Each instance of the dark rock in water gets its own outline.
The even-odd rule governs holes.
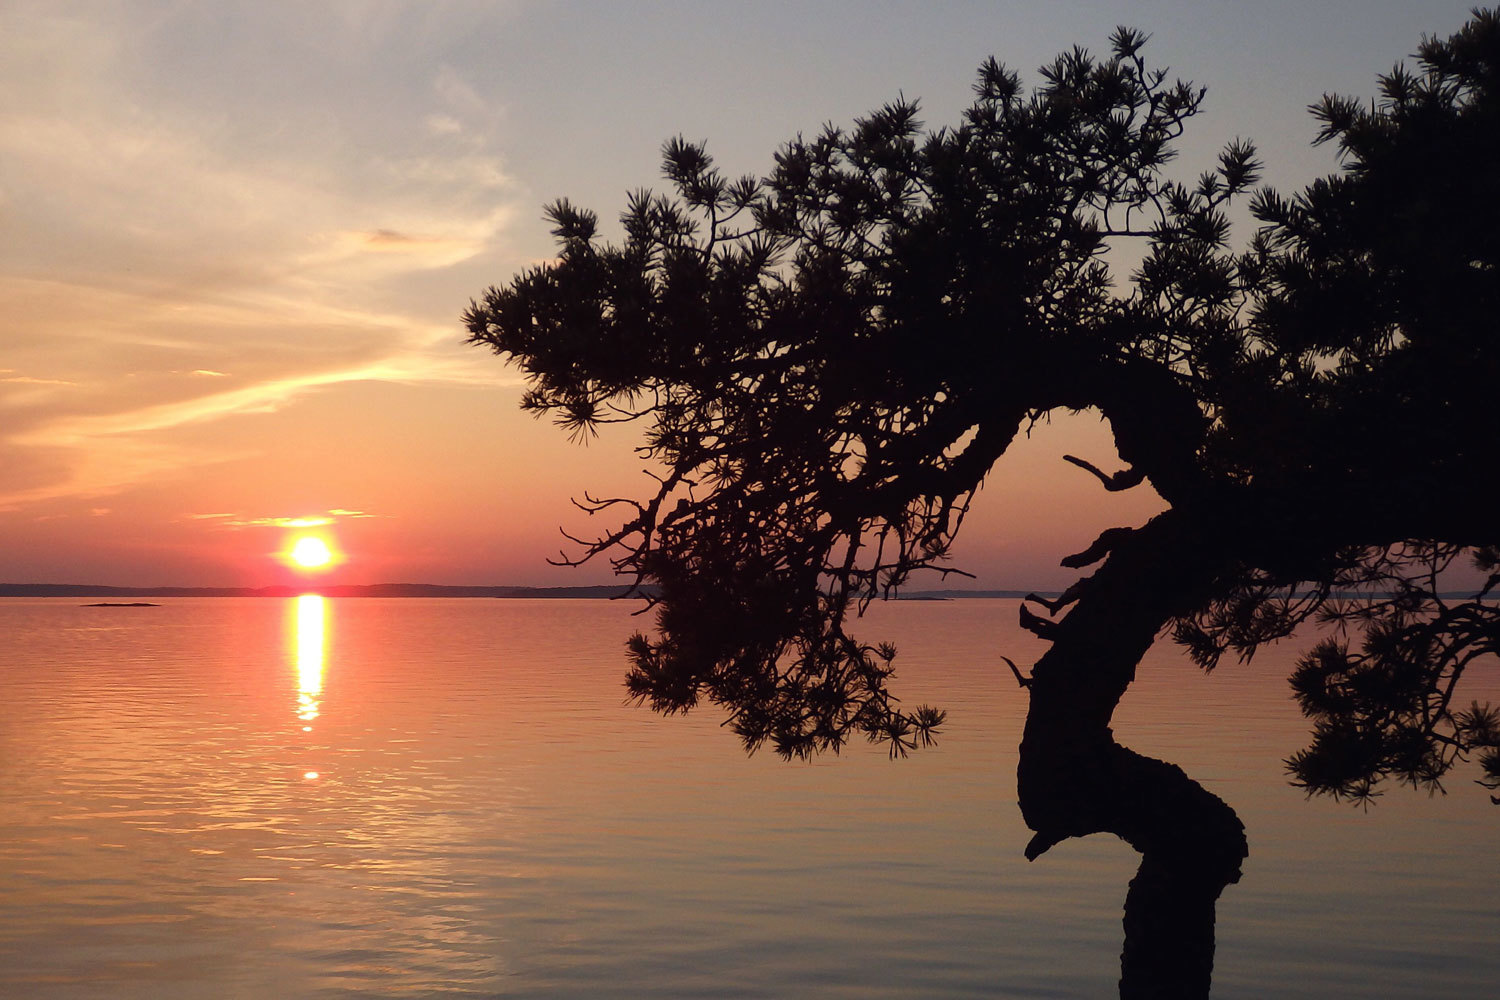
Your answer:
[[[100,602],[81,606],[85,607],[157,607],[161,605],[148,602]]]

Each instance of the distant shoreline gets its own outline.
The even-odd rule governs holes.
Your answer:
[[[227,597],[284,598],[313,592],[328,597],[420,597],[530,599],[608,599],[624,596],[625,588],[620,585],[569,587],[464,586],[415,584],[271,586],[258,588],[206,587],[127,587],[81,584],[48,584],[0,583],[0,597],[85,598]],[[944,600],[968,598],[1022,598],[1033,591],[1017,590],[936,590],[932,591],[912,591],[899,595],[898,600]],[[1057,591],[1036,591],[1043,596],[1056,596]]]
[[[480,586],[414,584],[269,586],[260,588],[204,587],[128,587],[80,584],[4,583],[0,585],[0,598],[287,598],[312,593],[334,598],[475,598],[498,599],[616,599],[627,595],[623,585],[564,587]],[[1032,594],[1051,599],[1060,595],[1057,590],[943,590],[909,590],[892,599],[900,601],[941,601],[971,599],[1020,599]],[[1365,599],[1392,595],[1334,592],[1333,599]],[[1469,600],[1473,592],[1454,590],[1441,593],[1442,598]],[[1496,600],[1495,594],[1485,600]]]

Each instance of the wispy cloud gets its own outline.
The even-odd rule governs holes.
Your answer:
[[[325,526],[334,523],[333,519],[328,517],[265,517],[245,520],[232,520],[224,522],[226,526],[239,528],[244,527],[305,528]]]
[[[241,458],[243,453],[180,445],[153,435],[233,416],[274,413],[307,393],[347,383],[368,382],[494,386],[518,383],[517,377],[478,369],[465,361],[425,356],[419,351],[411,351],[358,367],[288,376],[225,391],[114,413],[60,416],[8,437],[7,446],[68,455],[65,474],[47,483],[0,491],[0,511],[65,496],[104,496],[149,479]]]
[[[232,529],[264,527],[286,529],[322,527],[335,524],[338,520],[372,518],[380,516],[372,513],[335,508],[318,515],[278,516],[249,516],[238,513],[199,513],[186,515],[189,520],[212,521],[218,526]]]
[[[433,33],[442,14],[394,4],[350,20],[349,7],[254,9],[251,40],[212,30],[216,7],[179,7],[142,21],[130,9],[58,2],[11,8],[0,44],[0,155],[7,167],[0,199],[9,238],[0,242],[0,302],[15,319],[0,387],[0,510],[67,496],[103,495],[242,455],[187,442],[176,432],[234,417],[276,413],[316,392],[351,383],[490,385],[515,382],[486,357],[456,353],[458,300],[414,297],[407,279],[456,267],[501,247],[517,195],[492,140],[495,109],[459,73],[441,65],[429,70],[427,87],[404,85],[386,101],[367,91],[413,38]],[[252,96],[231,79],[253,62],[258,91]],[[348,87],[321,79],[330,64],[348,75]],[[189,38],[219,38],[212,53],[182,43]],[[301,75],[327,89],[310,93],[291,84]],[[259,44],[253,58],[234,46]]]

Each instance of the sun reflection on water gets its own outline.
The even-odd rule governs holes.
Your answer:
[[[295,599],[295,643],[298,678],[298,717],[304,724],[304,731],[310,731],[310,725],[320,715],[320,696],[322,691],[325,662],[327,608],[324,597],[314,594],[304,594]]]

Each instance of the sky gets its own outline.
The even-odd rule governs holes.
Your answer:
[[[554,254],[541,206],[564,196],[613,220],[629,191],[659,182],[660,143],[676,134],[704,141],[727,174],[765,173],[782,141],[862,114],[899,95],[918,98],[929,126],[957,122],[979,63],[990,54],[1036,81],[1036,67],[1077,43],[1100,51],[1117,23],[1150,32],[1149,58],[1209,88],[1208,109],[1181,143],[1181,172],[1192,177],[1236,136],[1258,143],[1268,184],[1291,190],[1335,168],[1305,108],[1325,93],[1373,94],[1376,76],[1413,52],[1423,34],[1449,35],[1467,19],[1468,0],[1051,2],[829,2],[655,3],[403,0],[0,2],[0,582],[259,587],[294,579],[285,556],[299,531],[321,532],[335,553],[326,581],[563,586],[608,582],[607,565],[570,570],[546,565],[568,545],[559,533],[601,531],[569,503],[585,492],[638,495],[649,488],[628,429],[576,446],[561,429],[517,411],[522,380],[496,356],[466,345],[460,314],[473,297]],[[983,588],[1063,587],[1075,575],[1055,565],[1107,526],[1141,523],[1161,505],[1148,487],[1113,495],[1059,457],[1066,451],[1113,466],[1108,427],[1086,414],[1042,427],[993,470],[953,558]]]

